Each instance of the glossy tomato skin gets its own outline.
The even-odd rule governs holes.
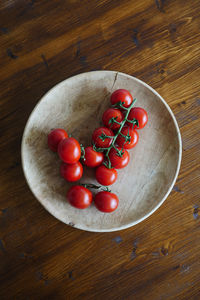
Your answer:
[[[84,209],[88,207],[92,202],[92,194],[90,190],[84,187],[79,185],[75,185],[70,188],[67,194],[67,198],[70,204],[75,207],[80,209]]]
[[[48,145],[50,149],[54,152],[57,152],[58,146],[61,140],[62,140],[68,137],[68,136],[67,132],[63,129],[58,128],[53,130],[48,134]]]
[[[120,125],[120,124],[115,123],[111,124],[109,124],[109,122],[112,118],[116,118],[116,121],[120,123],[124,118],[124,117],[122,113],[119,109],[112,108],[108,108],[110,109],[107,109],[104,113],[102,117],[102,121],[106,127],[111,128],[109,129],[115,130],[119,129]]]
[[[117,152],[115,148],[112,148],[110,151],[109,156],[111,163],[112,167],[117,168],[115,169],[120,169],[126,167],[129,162],[130,157],[128,151],[127,152],[124,148],[124,153],[121,157],[117,155]],[[123,148],[117,147],[117,149],[121,150]]]
[[[121,131],[122,134],[126,136],[127,135],[129,134],[130,138],[130,142],[126,142],[125,137],[124,137],[121,135],[118,136],[116,140],[116,142],[119,146],[124,148],[125,149],[130,149],[134,147],[135,147],[138,142],[139,136],[136,130],[133,129],[127,126],[124,126]]]
[[[104,191],[100,191],[102,192],[97,193],[94,200],[96,206],[98,210],[102,211],[100,212],[110,213],[117,209],[119,202],[119,200],[116,194],[110,192]]]
[[[81,154],[81,150],[80,145],[77,140],[72,137],[64,139],[59,143],[58,148],[58,154],[61,160],[65,162],[65,163],[72,164],[77,163],[75,162],[79,161]]]
[[[100,166],[104,159],[104,156],[102,152],[97,152],[93,149],[94,148],[90,146],[85,148],[85,159],[83,160],[85,165],[89,167],[95,167]]]
[[[79,162],[78,162],[74,164],[67,164],[63,162],[62,161],[60,168],[60,172],[62,177],[68,181],[70,182],[74,182],[79,180],[82,177],[83,173],[83,168],[81,163]]]
[[[117,179],[118,173],[116,172],[118,171],[113,168],[110,169],[103,165],[100,165],[96,170],[95,175],[96,179],[100,184],[105,186],[112,185]]]
[[[133,101],[133,98],[129,91],[124,89],[119,89],[115,91],[114,91],[111,96],[111,99],[110,100],[112,105],[113,105],[121,101],[122,102],[124,102],[123,106],[127,108],[130,106]]]
[[[108,148],[111,144],[112,143],[112,139],[110,138],[106,138],[104,141],[99,138],[102,134],[103,133],[108,136],[113,136],[114,138],[114,134],[112,130],[106,127],[100,127],[96,129],[95,129],[92,136],[92,140],[94,143],[96,147],[104,148]]]
[[[143,108],[137,107],[133,107],[130,111],[128,118],[128,120],[132,120],[134,119],[138,120],[139,126],[135,125],[134,124],[134,128],[138,129],[142,129],[146,125],[148,121],[148,117],[147,113]],[[133,126],[132,124],[127,121],[126,124],[132,128]]]

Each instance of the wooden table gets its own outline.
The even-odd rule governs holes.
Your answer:
[[[1,153],[0,196],[0,299],[200,299],[200,138],[200,83],[200,2],[196,0],[185,1],[181,0],[162,1],[156,0],[74,0],[62,1],[8,0],[0,2],[0,76],[1,80],[0,97],[0,147]],[[26,183],[22,172],[20,156],[20,147],[23,130],[30,113],[40,98],[57,83],[73,75],[90,70],[116,70],[138,77],[156,89],[166,100],[174,112],[180,127],[183,141],[183,156],[180,174],[171,194],[159,210],[146,220],[134,227],[123,231],[110,233],[93,233],[77,230],[63,224],[48,214],[31,193]]]

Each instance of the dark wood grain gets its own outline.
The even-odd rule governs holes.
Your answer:
[[[200,2],[195,0],[186,1],[178,0],[134,0],[85,0],[52,1],[9,0],[0,2],[0,154],[1,160],[0,183],[0,299],[200,299],[200,119]],[[90,70],[117,70],[137,77],[148,83],[163,96],[174,111],[181,130],[183,142],[183,158],[180,174],[172,192],[161,208],[148,219],[134,227],[120,232],[108,233],[92,233],[80,231],[61,223],[46,212],[31,193],[24,179],[21,167],[20,148],[22,133],[29,115],[41,96],[57,83],[73,75]]]

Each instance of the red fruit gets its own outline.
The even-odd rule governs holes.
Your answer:
[[[102,191],[98,193],[97,193],[94,200],[95,204],[95,205],[97,208],[99,210],[103,212],[108,213],[112,212],[117,209],[119,201],[119,200],[116,194],[106,191]]]
[[[137,144],[139,136],[136,130],[133,129],[127,126],[126,126],[122,128],[121,133],[126,136],[129,135],[130,137],[130,141],[126,141],[125,137],[119,134],[119,135],[116,140],[116,142],[119,146],[124,148],[125,149],[130,149],[134,147]]]
[[[104,160],[104,156],[102,152],[98,152],[93,149],[93,147],[89,146],[91,147],[86,147],[85,150],[85,155],[84,164],[89,167],[96,167],[100,165],[103,161]]]
[[[75,207],[80,209],[84,209],[88,207],[92,202],[92,194],[90,190],[84,187],[79,185],[75,185],[70,188],[67,194],[67,198],[70,204]]]
[[[67,132],[63,129],[57,128],[59,129],[55,129],[51,131],[48,135],[48,145],[49,147],[52,151],[57,152],[58,145],[60,142],[62,140],[68,137],[68,136]]]
[[[114,91],[111,96],[111,99],[110,100],[112,105],[113,105],[121,101],[122,102],[124,102],[123,106],[127,108],[130,106],[133,101],[133,98],[129,91],[124,89],[119,89],[115,91]]]
[[[112,108],[110,108],[106,110],[103,115],[102,120],[105,126],[112,129],[113,130],[119,129],[120,125],[121,124],[114,123],[110,123],[110,122],[112,118],[116,120],[116,121],[120,123],[124,118],[124,117],[121,111],[118,109]]]
[[[96,179],[99,183],[105,186],[112,185],[116,180],[118,175],[117,171],[113,168],[110,169],[103,165],[102,165],[97,168],[95,173]]]
[[[82,163],[78,162],[74,164],[67,164],[63,162],[62,161],[60,168],[60,172],[62,177],[66,179],[66,180],[70,182],[74,182],[78,180],[82,177],[83,171]]]
[[[103,134],[109,136],[113,136],[114,138],[114,134],[112,130],[108,128],[104,127],[100,127],[96,129],[95,129],[92,136],[92,139],[96,147],[103,148],[107,148],[111,145],[112,141],[112,138],[107,138],[104,140],[99,137]]]
[[[124,152],[122,156],[120,157],[118,154],[117,150],[114,148],[112,148],[109,153],[109,156],[112,167],[117,168],[115,169],[120,169],[126,167],[129,161],[130,157],[129,158],[129,153],[125,150],[123,150]],[[118,150],[122,150],[122,148],[118,147],[117,148]]]
[[[126,124],[132,128],[141,129],[147,124],[148,118],[147,112],[142,108],[138,107],[133,107],[130,111]],[[139,126],[131,124],[128,120],[133,120],[136,119],[138,121],[139,125]]]
[[[81,150],[80,145],[77,140],[71,137],[69,138],[64,139],[59,143],[58,148],[58,153],[61,160],[69,164],[73,164],[79,161],[81,154]]]

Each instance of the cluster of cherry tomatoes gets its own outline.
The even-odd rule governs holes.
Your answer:
[[[136,129],[141,129],[146,125],[148,118],[146,111],[139,107],[133,107],[134,101],[132,96],[126,89],[120,89],[113,92],[110,99],[112,106],[104,112],[102,119],[104,126],[94,130],[92,137],[92,145],[85,148],[74,138],[68,136],[67,132],[63,129],[58,128],[51,131],[48,136],[48,146],[52,151],[57,152],[62,162],[60,168],[61,176],[71,183],[80,180],[83,174],[83,167],[80,158],[87,167],[96,168],[95,173],[96,180],[103,186],[107,186],[112,184],[116,181],[118,174],[116,169],[124,168],[129,163],[129,154],[127,150],[132,148],[137,144],[139,136]],[[92,202],[93,196],[91,191],[85,185],[75,185],[70,188],[67,194],[67,198],[71,205],[81,209],[88,207]],[[99,210],[105,212],[113,212],[118,206],[119,201],[116,195],[107,190],[104,190],[97,193],[94,198],[94,203]]]

